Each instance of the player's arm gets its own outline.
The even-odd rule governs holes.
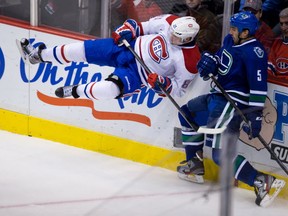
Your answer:
[[[257,137],[260,133],[262,124],[262,114],[267,94],[267,59],[266,55],[262,56],[263,55],[256,56],[252,54],[249,55],[249,59],[247,58],[245,62],[247,63],[246,67],[247,75],[248,80],[250,89],[249,92],[250,93],[249,100],[249,106],[250,106],[249,110],[246,110],[246,116],[250,123],[250,125],[243,125],[243,129],[249,136],[251,138]]]
[[[193,79],[196,77],[197,71],[196,65],[188,69],[184,63],[178,63],[180,64],[176,64],[176,70],[173,77],[171,78],[172,84],[172,85],[171,95],[178,96],[176,97],[181,97],[185,95]],[[195,65],[197,61],[196,59],[195,63]]]
[[[116,28],[114,32],[112,32],[112,38],[113,38],[115,43],[121,45],[122,45],[122,40],[126,39],[129,43],[131,41],[140,35],[141,28],[141,24],[137,23],[134,19],[127,19],[122,25]]]
[[[271,48],[268,59],[268,73],[271,75],[276,76],[278,75],[276,70],[275,63],[276,65],[275,59],[276,61],[276,53],[278,49],[279,51],[279,49],[277,42],[279,41],[275,41],[275,42]]]
[[[172,82],[170,78],[169,77],[165,77],[157,74],[158,73],[152,73],[148,75],[148,80],[147,80],[149,87],[153,89],[155,92],[161,96],[165,96],[165,94],[162,90],[163,88],[166,93],[170,94],[172,90]]]
[[[186,92],[188,87],[194,78],[196,74],[194,74],[182,69],[183,70],[180,70],[176,71],[173,77],[163,76],[159,75],[155,73],[149,74],[148,79],[148,81],[147,79],[149,85],[155,92],[161,96],[165,96],[165,93],[161,92],[163,88],[167,93],[172,95],[173,96],[182,97]],[[159,84],[160,85],[162,86],[160,88]]]
[[[267,95],[267,73],[268,63],[266,55],[262,57],[254,56],[251,54],[245,61],[247,62],[246,66],[247,76],[248,81],[250,90],[249,91],[250,95],[249,100],[249,105],[252,106],[264,107],[265,100]]]
[[[178,58],[176,61],[177,62],[174,66],[175,68],[175,72],[173,77],[171,78],[172,82],[172,88],[171,95],[174,95],[178,97],[182,97],[187,91],[192,81],[196,76],[198,72],[197,67],[197,63],[199,62],[200,58],[200,53],[196,50],[182,50],[184,56],[180,57],[177,54]]]

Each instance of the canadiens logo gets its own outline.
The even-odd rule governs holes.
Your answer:
[[[264,54],[264,51],[259,47],[254,47],[254,51],[259,58],[263,58]]]
[[[284,58],[277,58],[276,63],[277,70],[280,74],[285,75],[283,74],[288,74],[288,59]]]
[[[149,52],[150,56],[155,62],[160,63],[160,62],[162,59],[164,60],[168,58],[169,56],[167,49],[167,44],[164,38],[160,35],[159,35],[154,38],[153,39],[150,43],[149,48]]]

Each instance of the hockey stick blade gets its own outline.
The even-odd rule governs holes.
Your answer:
[[[178,173],[178,177],[183,180],[195,183],[202,184],[204,183],[204,179],[202,175],[196,175],[190,174]]]
[[[198,133],[213,134],[219,134],[224,132],[226,128],[226,126],[224,126],[220,128],[211,128],[203,127],[199,127],[197,131]]]
[[[29,62],[29,61],[26,55],[25,54],[22,46],[20,40],[16,39],[16,44],[20,54],[23,61],[28,64]]]

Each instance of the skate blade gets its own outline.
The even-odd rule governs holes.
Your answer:
[[[269,194],[268,194],[264,197],[260,203],[260,206],[263,207],[267,207],[272,204],[272,203],[277,196],[285,185],[287,183],[283,180],[275,179],[271,187]]]
[[[180,173],[178,173],[178,177],[183,180],[184,180],[195,183],[202,184],[204,183],[204,179],[202,175],[188,175]]]
[[[16,44],[22,59],[24,62],[24,63],[29,64],[29,60],[25,54],[22,47],[20,40],[16,39]]]

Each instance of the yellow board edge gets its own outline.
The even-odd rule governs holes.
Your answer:
[[[53,141],[71,146],[101,153],[141,163],[152,166],[155,166],[175,171],[180,161],[185,160],[185,155],[182,151],[166,149],[142,143],[127,139],[84,129],[77,127],[51,121],[7,110],[0,109],[0,129],[3,130],[18,134],[31,136]],[[211,159],[205,158],[204,163],[206,172],[204,178],[209,181],[217,181],[219,168]],[[288,200],[288,185],[288,183],[278,196]],[[237,186],[245,189],[252,190],[253,188],[237,182]],[[277,178],[282,179],[288,182],[288,178],[276,175]]]

